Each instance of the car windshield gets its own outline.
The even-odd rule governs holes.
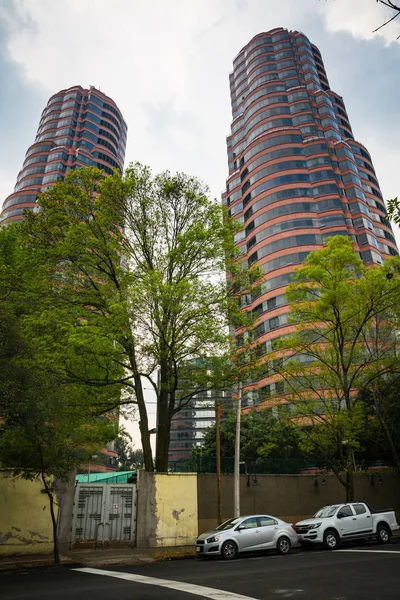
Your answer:
[[[233,518],[223,523],[216,528],[216,530],[222,531],[230,529],[234,527],[241,519],[242,518]]]
[[[314,517],[317,518],[328,518],[334,516],[335,512],[339,509],[339,505],[332,505],[330,506],[325,506],[315,513]]]

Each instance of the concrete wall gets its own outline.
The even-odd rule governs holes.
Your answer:
[[[66,551],[71,548],[72,542],[72,525],[74,501],[76,484],[75,476],[77,472],[73,471],[68,482],[55,481],[54,487],[56,494],[56,499],[59,506],[58,519],[58,534],[59,548],[61,553]]]
[[[147,473],[140,470],[138,480],[137,536],[137,547],[158,547],[190,545],[194,543],[198,533],[198,519],[197,474],[169,474]]]
[[[30,481],[12,477],[10,473],[0,471],[0,556],[7,556],[23,554],[50,554],[53,550],[53,540],[51,519],[48,499],[47,495],[41,492],[43,484],[40,480]]]
[[[345,501],[345,492],[343,487],[333,475],[324,476],[302,475],[257,475],[258,485],[254,485],[254,476],[242,475],[240,483],[241,505],[241,514],[248,514],[267,513],[281,518],[289,522],[294,522],[312,516],[316,510],[326,504]],[[379,475],[370,475],[358,474],[356,478],[355,488],[356,498],[370,503],[373,507],[380,508],[390,507],[396,509],[398,518],[400,518],[400,478],[393,475],[382,475],[383,482],[379,484]],[[217,502],[216,479],[215,475],[198,475],[198,497],[199,533],[212,529],[217,523]],[[224,520],[233,517],[233,475],[223,475],[222,480],[222,515]]]

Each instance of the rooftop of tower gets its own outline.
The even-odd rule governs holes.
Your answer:
[[[246,48],[258,38],[267,35],[271,35],[283,32],[287,32],[288,34],[301,35],[309,39],[307,35],[303,32],[298,30],[290,30],[286,28],[282,27],[278,27],[267,31],[263,31],[253,36],[241,49],[235,56],[233,60],[234,65],[239,57],[246,49]],[[310,42],[313,47],[317,48],[315,45]]]

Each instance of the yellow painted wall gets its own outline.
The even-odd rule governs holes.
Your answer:
[[[155,503],[156,525],[155,538],[157,547],[189,545],[194,544],[198,534],[197,478],[197,474],[155,474]]]
[[[12,477],[8,472],[0,472],[0,556],[22,555],[29,554],[50,554],[53,549],[52,525],[48,499],[47,495],[41,492],[43,484],[40,480],[30,481]]]

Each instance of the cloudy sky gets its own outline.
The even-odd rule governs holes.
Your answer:
[[[331,87],[344,98],[355,136],[370,150],[385,199],[400,194],[399,92],[400,58],[400,18],[377,33],[371,32],[393,13],[373,0],[111,0],[0,0],[0,203],[12,191],[27,148],[33,142],[40,115],[50,95],[71,85],[96,86],[115,100],[129,125],[126,163],[138,160],[157,170],[183,171],[197,175],[209,184],[213,195],[220,196],[227,172],[225,142],[231,119],[228,78],[234,56],[255,34],[280,26],[304,32],[321,50]],[[400,234],[398,229],[395,234],[400,245]]]

